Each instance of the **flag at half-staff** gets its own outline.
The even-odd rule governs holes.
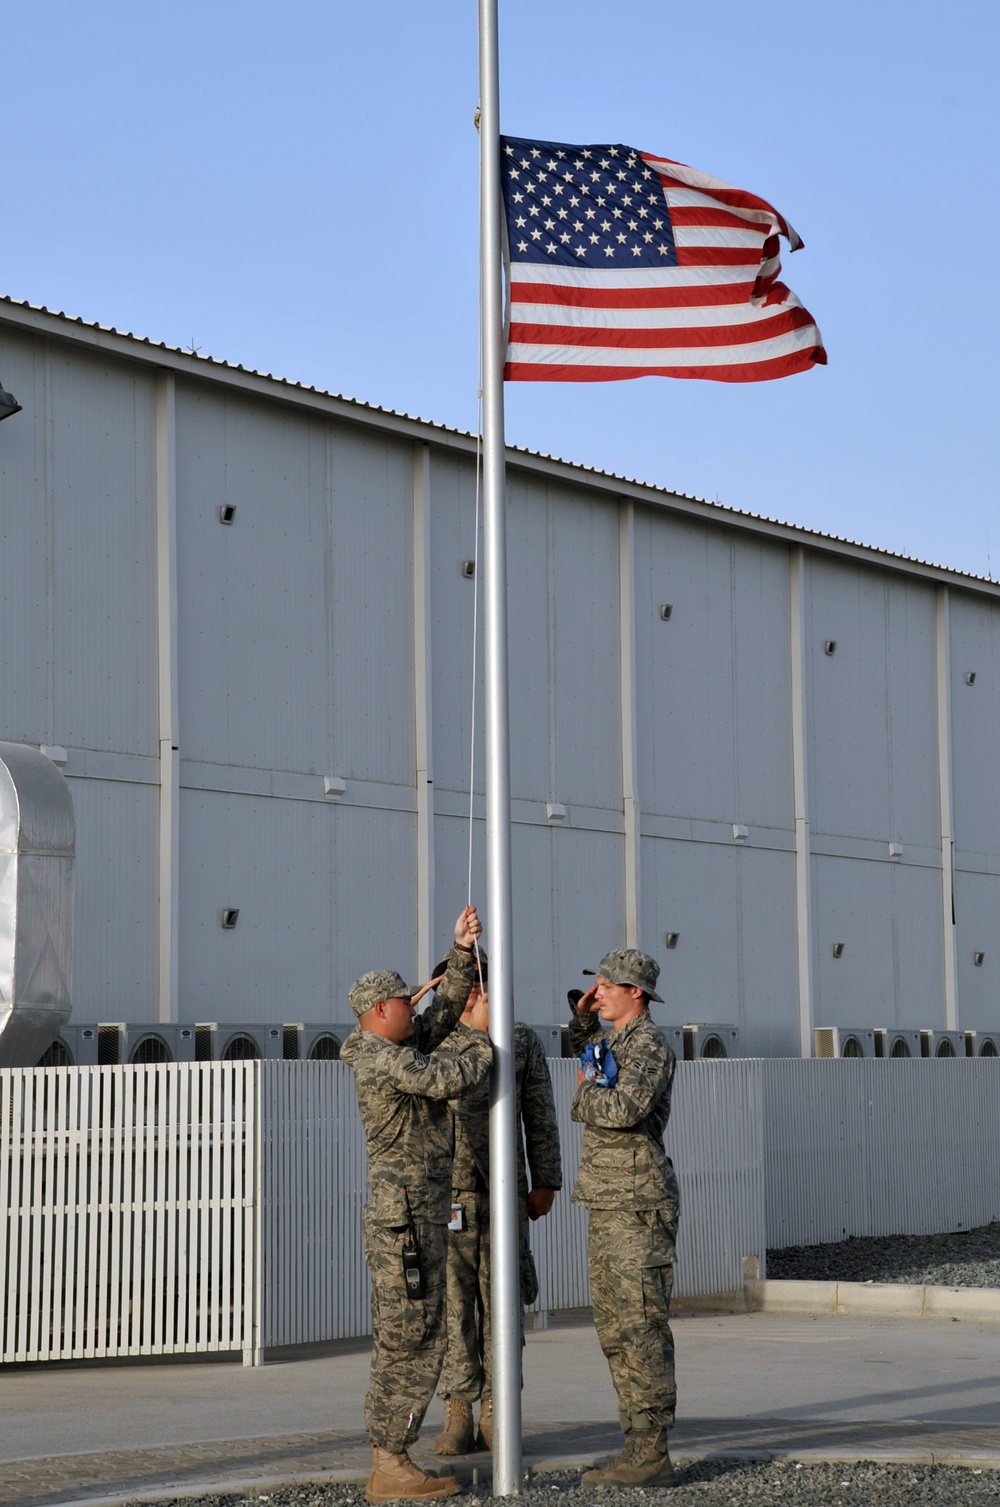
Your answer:
[[[501,177],[505,208],[508,293],[506,380],[607,381],[653,375],[732,382],[760,381],[787,376],[827,362],[821,335],[811,315],[780,279],[779,236],[795,251],[803,244],[790,224],[765,200],[677,162],[620,145],[579,146],[501,136]]]

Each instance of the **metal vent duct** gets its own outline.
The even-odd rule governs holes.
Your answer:
[[[32,1067],[59,1036],[70,1015],[73,923],[74,813],[68,787],[57,767],[37,748],[0,741],[0,1067]]]

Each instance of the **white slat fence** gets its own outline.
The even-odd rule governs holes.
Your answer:
[[[367,1174],[351,1071],[341,1064],[268,1061],[0,1071],[0,1362],[222,1351],[256,1360],[266,1353],[369,1333],[369,1289],[359,1226]],[[818,1243],[851,1234],[924,1233],[967,1227],[1000,1217],[1000,1064],[993,1060],[806,1061],[788,1060],[681,1062],[665,1144],[678,1169],[682,1206],[675,1291],[681,1296],[731,1292],[742,1285],[742,1258],[779,1245]],[[577,1063],[550,1061],[563,1146],[565,1185],[550,1217],[532,1226],[542,1312],[587,1305],[586,1214],[569,1200],[579,1158],[581,1128],[569,1120]]]
[[[0,1072],[0,1267],[0,1362],[222,1351],[252,1352],[255,1336],[255,1063],[219,1063],[19,1070]]]

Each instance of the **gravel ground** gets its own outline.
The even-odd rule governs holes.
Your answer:
[[[675,1488],[579,1490],[577,1477],[541,1476],[516,1499],[521,1507],[536,1507],[556,1503],[570,1507],[678,1507],[860,1507],[955,1507],[997,1506],[1000,1501],[1000,1470],[920,1466],[883,1465],[867,1462],[848,1465],[803,1466],[781,1462],[753,1464],[718,1459],[679,1469]],[[279,1507],[365,1507],[363,1491],[357,1487],[309,1486],[251,1495],[214,1495],[177,1501],[177,1507]],[[502,1500],[468,1488],[456,1501],[464,1507],[487,1507]]]
[[[773,1279],[899,1283],[905,1284],[1000,1288],[1000,1221],[956,1233],[921,1236],[859,1237],[826,1245],[791,1247],[767,1252],[767,1277]]]

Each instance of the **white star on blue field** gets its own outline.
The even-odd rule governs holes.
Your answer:
[[[655,174],[637,151],[621,144],[585,147],[501,137],[501,172],[511,255],[519,261],[549,262],[592,268],[673,266],[677,261],[673,232],[664,194]]]

